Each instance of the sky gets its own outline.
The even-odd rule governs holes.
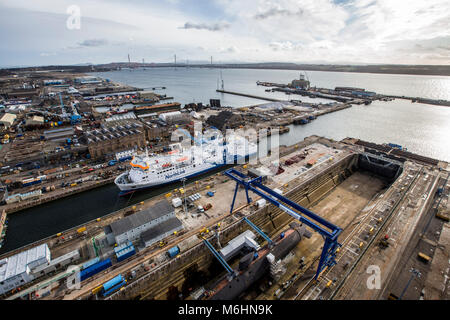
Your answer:
[[[128,61],[128,53],[133,62],[172,62],[176,53],[178,62],[209,61],[212,56],[215,63],[236,62],[273,62],[359,64],[373,63],[400,64],[450,64],[450,1],[445,0],[158,0],[0,0],[0,67],[60,64],[104,63]]]

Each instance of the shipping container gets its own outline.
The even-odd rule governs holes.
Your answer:
[[[117,259],[118,262],[122,261],[130,257],[136,253],[135,249],[131,241],[129,241],[115,248],[114,249]]]
[[[180,250],[178,246],[175,246],[171,248],[167,251],[167,253],[169,257],[169,258],[173,258],[174,257],[180,253]]]
[[[98,257],[95,258],[88,261],[82,265],[82,270],[87,268],[99,262],[100,260],[100,258]]]
[[[107,259],[99,262],[87,268],[82,270],[80,273],[80,281],[83,281],[96,274],[112,266],[111,260],[109,258]]]
[[[126,282],[122,275],[119,275],[104,284],[101,291],[101,295],[104,297],[105,297],[113,293],[118,290],[126,284]]]
[[[132,256],[136,253],[134,246],[130,246],[116,253],[117,261],[120,262]]]

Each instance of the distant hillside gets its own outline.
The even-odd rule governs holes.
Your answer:
[[[123,68],[136,68],[181,67],[216,68],[231,68],[236,69],[240,68],[253,69],[269,69],[288,70],[311,71],[351,72],[366,73],[399,74],[422,75],[433,75],[450,76],[450,66],[446,65],[340,65],[318,64],[302,64],[274,62],[260,63],[236,63],[210,64],[202,64],[166,63],[141,63],[113,62],[115,63],[92,65],[85,64],[79,65],[57,66],[47,66],[18,68],[0,69],[0,75],[10,74],[10,72],[27,71],[52,70],[83,73],[88,72],[98,72],[115,70]]]

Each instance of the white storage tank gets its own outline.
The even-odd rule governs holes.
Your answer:
[[[181,112],[179,111],[175,111],[173,112],[161,113],[159,116],[159,118],[165,122],[166,122],[174,118],[180,117],[181,116]]]

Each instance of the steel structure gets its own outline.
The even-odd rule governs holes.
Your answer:
[[[232,214],[239,185],[242,185],[245,189],[248,204],[252,201],[248,193],[249,190],[260,196],[296,219],[318,232],[323,236],[325,241],[317,270],[315,276],[315,280],[326,267],[331,267],[336,264],[335,258],[337,249],[342,245],[338,243],[338,236],[343,230],[307,209],[281,195],[262,184],[262,177],[251,179],[244,174],[234,169],[225,170],[225,175],[236,181],[236,186],[230,211]]]
[[[274,244],[271,238],[268,236],[260,229],[249,220],[245,217],[244,216],[243,221],[244,221],[258,233],[266,240],[268,241],[269,245],[269,247],[273,247]]]
[[[203,237],[203,241],[207,247],[219,261],[224,268],[225,268],[228,273],[230,277],[230,278],[234,278],[236,274],[234,270],[232,269],[221,255],[212,245],[207,239]]]

